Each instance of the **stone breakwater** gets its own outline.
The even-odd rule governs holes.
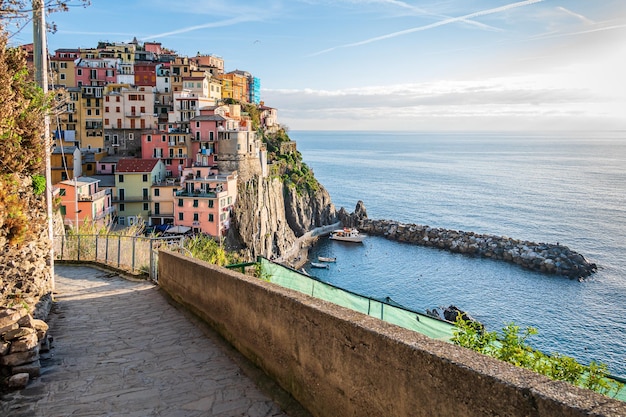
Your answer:
[[[470,232],[458,231],[413,224],[406,224],[385,220],[362,219],[358,227],[364,234],[383,236],[392,240],[441,249],[470,256],[495,259],[519,265],[524,268],[545,273],[566,276],[573,279],[579,279],[589,276],[597,270],[596,264],[588,262],[582,255],[562,245],[522,241],[503,236],[483,235]]]

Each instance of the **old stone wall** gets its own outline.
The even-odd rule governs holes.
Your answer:
[[[392,240],[441,249],[466,255],[494,259],[516,264],[524,268],[551,274],[563,275],[572,278],[584,278],[595,272],[598,267],[593,263],[589,262],[580,254],[563,245],[523,241],[503,236],[484,235],[471,232],[458,231],[413,224],[407,224],[386,220],[363,219],[358,226],[360,231],[372,235],[382,236]]]
[[[626,404],[540,375],[451,344],[436,340],[330,303],[242,274],[169,252],[159,252],[159,285],[175,300],[196,314],[213,327],[236,348],[277,382],[316,417],[421,416],[510,416],[558,417],[589,416],[626,416]]]
[[[47,352],[50,348],[50,339],[48,335],[48,325],[42,320],[33,318],[26,308],[19,306],[14,308],[0,308],[0,390],[25,388],[29,380],[40,375],[40,352]]]
[[[20,212],[27,220],[28,227],[22,241],[12,244],[8,238],[11,232],[4,217],[16,208],[5,207],[12,202],[0,198],[0,276],[0,389],[19,389],[25,386],[29,379],[39,375],[39,352],[47,346],[47,326],[45,322],[51,305],[53,280],[50,258],[50,240],[48,234],[45,196],[34,194],[30,176],[19,179],[18,197],[27,209]],[[61,218],[56,224],[63,231]]]

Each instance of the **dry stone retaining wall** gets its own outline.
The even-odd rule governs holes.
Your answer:
[[[0,308],[0,389],[22,389],[26,387],[30,379],[38,377],[40,373],[40,352],[47,352],[50,348],[50,339],[48,335],[48,325],[43,321],[32,317],[24,307],[18,308]]]
[[[589,262],[580,254],[563,245],[522,241],[503,236],[484,235],[471,232],[458,231],[413,224],[407,224],[386,220],[380,220],[362,219],[359,225],[359,229],[366,234],[382,236],[392,240],[441,249],[466,255],[505,261],[516,264],[524,268],[550,274],[562,275],[575,279],[579,279],[589,276],[597,270],[597,265]]]

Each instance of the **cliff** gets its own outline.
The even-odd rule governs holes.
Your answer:
[[[301,248],[301,239],[306,233],[318,228],[339,222],[337,212],[326,189],[319,185],[315,191],[298,192],[295,187],[287,185],[277,177],[262,178],[257,175],[239,183],[237,201],[226,243],[229,249],[241,251],[247,260],[252,260],[260,255],[270,258],[279,258],[287,256],[297,246]]]

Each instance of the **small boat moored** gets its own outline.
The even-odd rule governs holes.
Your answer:
[[[328,269],[329,267],[329,265],[325,263],[321,263],[311,262],[311,267],[316,268],[324,268]]]
[[[345,228],[341,229],[338,229],[331,232],[329,238],[335,240],[350,242],[361,242],[365,239],[365,235],[361,235],[357,229],[353,228]]]
[[[334,257],[326,257],[318,256],[318,261],[321,262],[336,262],[336,258]]]

